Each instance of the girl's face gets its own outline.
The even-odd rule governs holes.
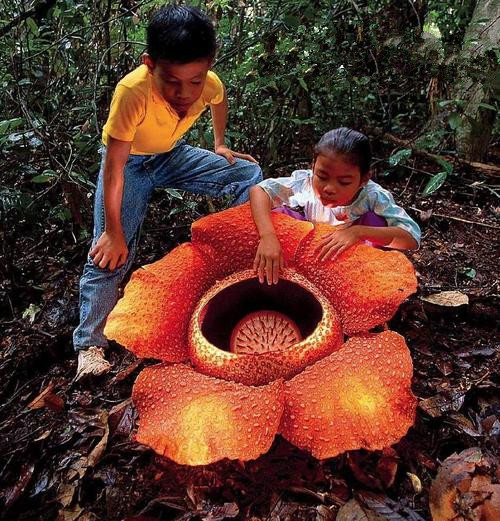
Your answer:
[[[313,164],[313,186],[315,193],[325,207],[331,208],[350,204],[354,198],[360,187],[364,186],[368,182],[370,175],[368,174],[362,177],[359,167],[347,161],[346,157],[338,154],[328,155],[323,155],[319,154]]]

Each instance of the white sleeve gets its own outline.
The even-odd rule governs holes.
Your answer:
[[[290,177],[270,178],[263,181],[258,184],[268,195],[272,202],[273,208],[280,206],[296,206],[297,204],[292,201],[296,196],[306,190],[310,176],[309,170],[297,170],[292,173]]]
[[[396,204],[392,195],[390,192],[384,189],[379,189],[372,195],[371,210],[386,220],[388,226],[393,226],[401,228],[408,232],[417,242],[420,246],[421,234],[419,226],[407,213],[404,209]]]

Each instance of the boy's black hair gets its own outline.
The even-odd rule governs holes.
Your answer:
[[[349,128],[341,127],[329,131],[323,135],[318,143],[314,146],[314,160],[319,155],[329,155],[338,154],[346,157],[347,160],[354,165],[359,167],[361,176],[365,176],[369,172],[371,163],[372,155],[369,139],[364,134]]]
[[[215,31],[212,21],[199,9],[189,6],[177,6],[171,5],[159,9],[152,17],[147,27],[147,52],[154,61],[161,59],[176,63],[187,63],[203,59],[213,59],[216,52],[216,38]]]

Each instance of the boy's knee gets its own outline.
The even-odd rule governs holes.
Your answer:
[[[253,184],[257,184],[263,180],[263,174],[261,168],[257,165],[256,164],[257,168],[255,174],[253,178]]]
[[[262,171],[259,165],[252,162],[245,161],[246,165],[246,173],[245,177],[249,185],[253,185],[258,183],[263,180],[263,176]]]

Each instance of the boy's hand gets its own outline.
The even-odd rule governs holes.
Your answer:
[[[263,236],[260,240],[256,255],[254,260],[253,267],[258,275],[260,283],[263,283],[266,278],[268,285],[277,284],[279,277],[279,271],[283,269],[284,265],[284,259],[282,254],[280,242],[274,233],[271,233]]]
[[[231,150],[227,147],[223,145],[220,145],[215,148],[215,154],[225,157],[230,164],[235,164],[235,157],[240,158],[254,163],[258,162],[250,155],[237,152]]]
[[[126,261],[128,254],[128,249],[123,234],[119,233],[113,234],[105,231],[100,237],[95,245],[89,253],[90,257],[93,259],[94,265],[102,269],[107,268],[112,271],[117,268],[121,267]]]
[[[359,233],[359,227],[355,225],[328,234],[318,245],[315,249],[317,257],[320,261],[325,261],[331,257],[333,261],[343,252],[361,240]]]

